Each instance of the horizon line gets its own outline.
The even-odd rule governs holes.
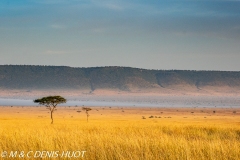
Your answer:
[[[115,67],[128,68],[137,69],[148,70],[165,71],[198,71],[196,72],[206,71],[223,72],[240,72],[240,71],[235,71],[219,70],[202,70],[198,69],[200,70],[194,69],[149,69],[137,67],[123,66],[100,66],[84,67],[77,67],[62,65],[41,65],[33,64],[35,65],[27,64],[0,64],[0,66],[32,66],[49,67],[61,67],[78,68],[108,68],[113,67],[111,68]]]

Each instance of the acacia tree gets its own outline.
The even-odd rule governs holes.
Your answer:
[[[51,116],[51,120],[52,120],[51,124],[53,124],[53,113],[56,109],[56,107],[57,105],[62,103],[66,103],[67,100],[64,98],[60,96],[50,96],[46,97],[43,97],[39,99],[35,99],[34,102],[34,103],[38,103],[42,105],[45,105],[47,108],[48,109],[50,110]]]
[[[90,115],[89,116],[88,111],[93,110],[90,108],[84,107],[81,109],[85,110],[87,117],[87,121],[88,123],[88,118]]]

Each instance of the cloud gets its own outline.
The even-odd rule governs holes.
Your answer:
[[[67,27],[65,25],[53,24],[51,24],[50,27],[54,29],[65,29]]]
[[[41,1],[37,0],[33,0],[33,2],[40,4],[55,4],[66,3],[69,1],[67,0],[39,0]]]
[[[105,4],[105,7],[112,10],[119,11],[123,10],[124,8],[121,6],[116,4],[108,3],[109,4]]]
[[[120,11],[124,10],[127,6],[124,1],[115,1],[117,0],[113,1],[104,0],[102,1],[92,0],[91,3],[95,6],[99,8],[104,8],[115,11]]]
[[[106,29],[104,28],[96,28],[92,29],[92,32],[95,33],[105,33],[106,31]]]
[[[64,51],[50,50],[48,50],[44,52],[44,54],[53,55],[60,55],[65,54],[68,52]]]

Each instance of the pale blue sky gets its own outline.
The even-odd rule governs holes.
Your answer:
[[[177,69],[200,70],[227,70],[240,71],[240,0],[165,0],[161,1],[151,0],[20,0],[0,0],[0,64],[21,64],[44,65],[60,65],[78,67],[113,66],[126,66],[150,69]]]

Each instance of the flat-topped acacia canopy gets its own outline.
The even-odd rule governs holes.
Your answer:
[[[42,105],[51,106],[55,107],[56,105],[62,103],[66,103],[67,100],[64,98],[60,96],[47,96],[49,97],[44,97],[39,99],[35,99],[34,102],[34,103],[38,103]]]

